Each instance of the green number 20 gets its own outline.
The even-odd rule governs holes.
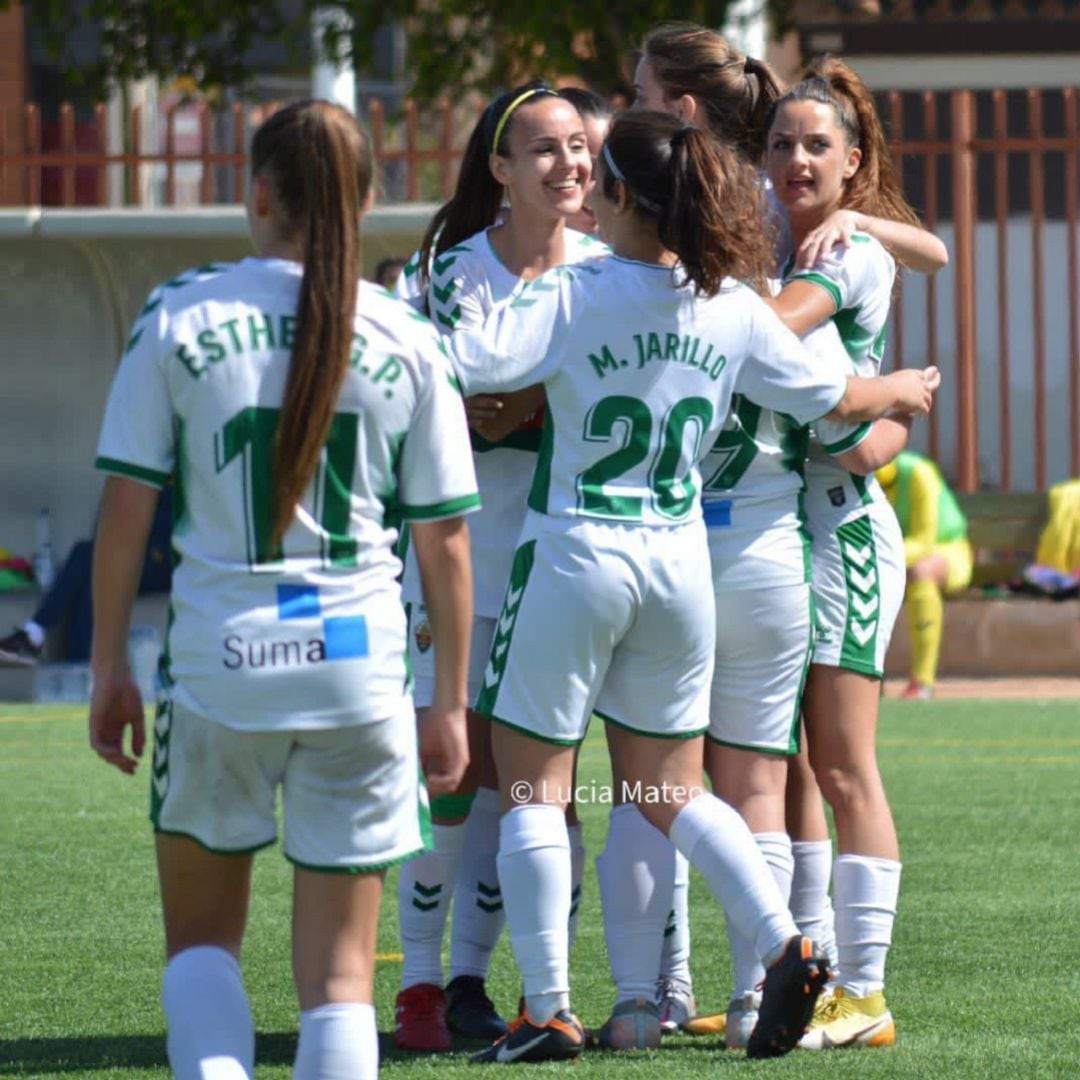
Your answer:
[[[248,560],[251,567],[270,567],[281,562],[283,554],[280,544],[271,552],[270,544],[273,498],[273,445],[280,409],[250,406],[235,414],[215,437],[215,466],[219,474],[238,457],[242,458]],[[340,413],[333,417],[325,449],[325,458],[316,471],[314,514],[325,532],[322,555],[324,565],[347,567],[356,565],[357,540],[348,535],[351,487],[355,466],[359,419],[356,414]]]
[[[576,482],[579,504],[584,511],[597,516],[621,519],[641,519],[644,499],[638,496],[608,492],[604,487],[648,459],[652,447],[653,415],[648,405],[640,399],[623,395],[613,395],[602,399],[591,408],[586,418],[583,437],[588,442],[610,442],[618,436],[622,445],[578,475]],[[681,400],[670,408],[660,424],[660,437],[649,468],[649,484],[654,510],[670,520],[679,520],[688,514],[697,495],[697,488],[691,477],[703,435],[713,418],[713,406],[706,398],[694,397]],[[694,430],[694,445],[684,453],[686,430],[691,423]],[[616,425],[623,427],[616,436]]]

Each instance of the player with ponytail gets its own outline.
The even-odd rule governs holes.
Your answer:
[[[605,250],[596,240],[567,227],[567,220],[580,212],[590,182],[591,158],[584,121],[571,103],[546,83],[530,82],[499,96],[484,110],[471,135],[453,197],[434,215],[416,259],[432,319],[449,339],[476,326],[526,282],[555,266],[575,263]],[[489,1041],[506,1029],[484,987],[490,960],[505,921],[495,860],[500,811],[487,720],[471,713],[469,723],[472,766],[456,792],[433,802],[435,850],[404,868],[399,879],[399,913],[404,959],[396,1017],[395,1043],[406,1050],[450,1050],[450,1031]],[[488,654],[509,577],[514,546],[524,518],[526,498],[541,444],[544,399],[536,387],[515,394],[474,396],[466,401],[483,508],[470,522],[473,551],[475,616],[469,686],[471,700],[481,691]],[[412,629],[410,648],[417,706],[422,713],[431,700],[434,669],[421,583],[412,560],[407,558],[404,588]],[[575,863],[574,889],[580,890],[585,858],[581,824],[571,821]],[[442,942],[451,896],[455,897],[451,935],[449,979],[443,988]]]
[[[893,512],[874,477],[846,469],[826,436],[813,443],[807,463],[806,508],[813,544],[813,584],[820,631],[808,677],[804,708],[811,775],[805,758],[790,777],[788,822],[802,860],[822,863],[797,889],[800,920],[820,926],[829,924],[827,888],[830,842],[813,776],[833,810],[840,850],[833,869],[838,990],[822,1006],[802,1044],[807,1048],[890,1045],[895,1039],[895,1024],[884,998],[884,972],[896,909],[901,868],[895,827],[876,760],[876,729],[884,656],[905,589],[903,540]],[[866,215],[883,215],[916,228],[918,219],[900,192],[872,97],[857,75],[842,61],[826,56],[778,102],[769,124],[766,168],[797,247],[840,210],[849,213],[858,225]],[[828,246],[811,267],[788,269],[787,281],[774,304],[786,324],[800,334],[831,320],[858,372],[872,376],[880,369],[895,275],[894,259],[872,235],[857,228],[845,246]]]
[[[746,392],[806,422],[824,413],[846,421],[871,418],[890,408],[926,410],[937,376],[911,371],[875,380],[848,379],[840,363],[826,372],[779,323],[753,288],[770,262],[753,169],[704,132],[660,113],[627,113],[615,120],[600,156],[592,206],[612,256],[545,274],[493,312],[483,327],[452,336],[452,359],[466,393],[514,389],[542,381],[549,404],[541,455],[476,711],[489,717],[504,815],[500,822],[499,875],[514,954],[523,976],[525,1008],[506,1034],[477,1060],[503,1062],[574,1057],[585,1037],[569,1006],[566,922],[571,901],[569,844],[563,812],[571,792],[574,755],[594,714],[605,721],[613,764],[653,831],[644,843],[673,852],[665,833],[700,872],[768,967],[760,1018],[747,1048],[752,1057],[786,1053],[800,1036],[826,972],[812,942],[799,936],[746,825],[735,811],[700,787],[716,618],[711,592],[700,589],[710,565],[700,500],[700,463],[726,422],[733,393]],[[599,1034],[602,1045],[617,1047],[659,1041],[659,1014],[653,995],[674,866],[630,920],[637,934],[612,955],[618,992],[615,1010]]]
[[[154,291],[141,312],[110,391],[96,465],[107,473],[96,548],[91,745],[105,761],[130,774],[144,745],[143,706],[126,660],[127,630],[146,534],[160,486],[175,484],[174,569],[167,648],[160,667],[162,695],[154,725],[151,804],[168,955],[162,991],[171,1069],[180,1078],[254,1076],[255,1032],[239,964],[250,893],[253,852],[276,841],[275,802],[282,792],[285,854],[294,867],[293,972],[301,1012],[295,1076],[373,1080],[379,1067],[373,989],[377,921],[385,868],[424,850],[428,815],[417,772],[422,764],[432,793],[454,789],[466,767],[465,698],[472,597],[466,513],[479,505],[464,412],[433,328],[360,275],[360,219],[367,207],[372,165],[368,142],[352,114],[326,101],[307,101],[281,108],[254,133],[247,212],[255,256],[231,265],[198,268]],[[408,685],[405,622],[395,548],[400,520],[409,521],[419,564],[430,587],[432,635],[440,653],[435,701],[418,736]]]

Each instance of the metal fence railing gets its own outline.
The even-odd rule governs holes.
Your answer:
[[[944,237],[951,251],[951,266],[932,280],[906,274],[893,308],[890,351],[895,364],[937,363],[947,378],[922,442],[962,489],[1041,490],[1067,476],[1080,476],[1080,267],[1077,262],[1080,131],[1076,88],[1055,90],[883,92],[878,98],[906,189],[930,227]],[[0,204],[67,206],[175,206],[238,202],[243,196],[249,134],[276,106],[237,103],[216,111],[203,104],[170,106],[151,116],[137,105],[121,118],[101,106],[84,115],[65,105],[49,123],[33,103],[18,112],[0,110]],[[475,110],[445,101],[422,112],[412,101],[390,114],[374,99],[364,109],[377,163],[382,201],[442,200],[451,193]]]

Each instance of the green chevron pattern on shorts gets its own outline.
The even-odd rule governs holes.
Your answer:
[[[160,830],[160,814],[169,783],[168,769],[172,716],[172,699],[166,699],[158,703],[154,725],[153,752],[151,763],[151,800],[150,819],[155,830]]]
[[[481,714],[491,716],[495,714],[495,704],[506,665],[508,653],[526,585],[534,563],[536,540],[530,540],[518,547],[514,554],[509,581],[484,677],[484,684],[474,710]]]
[[[847,616],[840,658],[840,667],[871,675],[881,675],[877,664],[876,649],[880,619],[880,585],[877,556],[872,527],[869,517],[864,516],[840,526],[836,532],[844,573],[847,595]]]

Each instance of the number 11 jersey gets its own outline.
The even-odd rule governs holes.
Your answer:
[[[348,368],[317,470],[278,548],[270,548],[273,445],[290,363],[303,266],[282,259],[251,259],[183,274],[152,292],[138,319],[110,392],[96,463],[99,469],[158,487],[174,479],[174,568],[164,679],[184,706],[230,727],[258,730],[335,727],[390,718],[407,706],[406,628],[396,579],[402,569],[393,549],[401,521],[433,521],[476,509],[478,498],[461,398],[437,335],[427,320],[377,286],[360,282]]]

